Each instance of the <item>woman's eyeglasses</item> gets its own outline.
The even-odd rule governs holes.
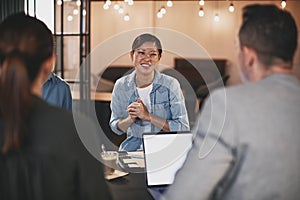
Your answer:
[[[152,60],[153,60],[157,59],[159,54],[158,53],[157,51],[152,51],[149,53],[147,53],[147,52],[143,50],[137,49],[136,51],[135,49],[136,56],[142,59],[148,58]]]

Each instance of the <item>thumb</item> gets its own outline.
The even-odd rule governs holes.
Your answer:
[[[143,103],[140,97],[139,99],[138,97],[137,102],[139,103]]]

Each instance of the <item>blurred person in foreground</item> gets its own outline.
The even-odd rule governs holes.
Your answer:
[[[192,148],[182,168],[177,173],[174,184],[170,186],[164,194],[162,199],[174,200],[179,199],[214,199],[218,187],[219,191],[227,187],[219,181],[229,180],[226,174],[235,160],[239,146],[243,145],[248,147],[240,164],[240,170],[236,177],[231,180],[231,186],[218,198],[235,200],[248,199],[258,200],[267,199],[299,199],[300,181],[300,161],[299,157],[300,149],[300,86],[299,81],[293,74],[292,70],[294,54],[297,46],[297,29],[295,21],[288,11],[280,9],[274,5],[256,5],[244,6],[243,13],[243,20],[238,35],[239,43],[238,54],[239,66],[244,85],[230,87],[217,90],[210,95],[199,118]]]
[[[65,200],[82,199],[86,200],[97,199],[110,199],[110,195],[103,176],[102,166],[84,147],[77,133],[77,129],[85,130],[86,137],[94,137],[97,132],[96,127],[93,123],[80,115],[74,116],[77,120],[76,127],[71,113],[48,104],[41,99],[43,84],[52,70],[55,62],[55,56],[53,47],[54,43],[52,33],[41,20],[19,13],[6,18],[0,25],[0,141],[0,200],[15,200],[19,199],[42,200]],[[98,144],[90,143],[93,149]]]

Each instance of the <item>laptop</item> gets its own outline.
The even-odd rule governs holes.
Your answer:
[[[192,145],[192,132],[160,132],[158,133],[144,133],[142,137],[145,163],[146,177],[146,184],[149,191],[155,199],[164,192],[168,185],[171,185],[174,181],[176,172],[181,168]]]

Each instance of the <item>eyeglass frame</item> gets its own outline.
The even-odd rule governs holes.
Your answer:
[[[148,58],[152,60],[160,59],[160,55],[158,50],[153,51],[152,49],[150,52],[151,53],[145,53],[147,52],[143,49],[135,49],[134,52],[135,56],[140,58],[143,59]]]

